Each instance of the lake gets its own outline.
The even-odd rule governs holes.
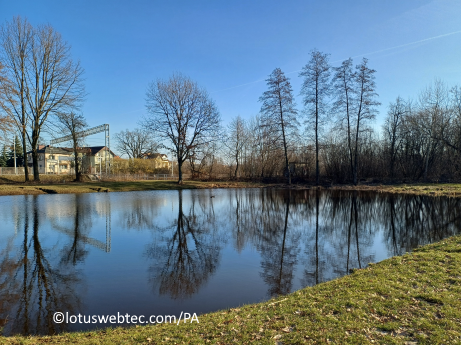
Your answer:
[[[86,330],[110,326],[110,323],[57,323],[52,319],[55,311],[72,315],[174,315],[179,316],[181,312],[200,314],[262,301],[348,274],[354,269],[409,251],[418,246],[434,242],[461,232],[461,199],[451,198],[350,191],[261,189],[218,189],[212,190],[158,191],[0,197],[0,326],[4,335],[21,334],[55,334],[63,331]]]

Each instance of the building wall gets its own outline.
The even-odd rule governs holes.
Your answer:
[[[74,174],[75,172],[73,165],[74,156],[72,152],[64,153],[38,153],[38,165],[40,174]],[[105,172],[105,160],[106,156],[105,151],[101,151],[93,155],[87,155],[80,153],[78,154],[82,159],[82,171],[85,173],[96,173]],[[28,158],[27,160],[29,167],[32,167],[32,155],[28,153]],[[107,155],[108,162],[114,158],[113,154],[109,152]]]
[[[39,161],[38,159],[39,174],[70,174],[74,173],[72,166],[73,155],[70,153],[39,153],[38,155]],[[29,167],[32,167],[32,155],[28,153],[28,158],[27,160]]]

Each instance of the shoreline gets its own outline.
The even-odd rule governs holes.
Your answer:
[[[289,185],[281,183],[269,183],[234,181],[200,181],[186,180],[182,185],[178,185],[176,181],[170,180],[113,181],[79,182],[52,180],[37,183],[33,182],[28,183],[11,181],[4,179],[0,179],[0,196],[15,195],[65,194],[84,193],[111,192],[145,191],[150,190],[165,190],[229,188],[277,188],[299,190],[309,190],[313,189],[330,190],[371,191],[383,193],[388,193],[422,195],[457,197],[461,197],[461,184],[453,183],[421,183],[385,185],[379,184],[340,185],[320,186],[319,187],[308,184],[295,184]]]
[[[360,343],[404,344],[421,343],[442,343],[453,344],[461,341],[461,234],[432,244],[417,248],[413,252],[390,258],[362,269],[355,270],[352,274],[310,287],[260,303],[248,305],[197,316],[200,322],[189,324],[164,324],[123,328],[110,328],[84,332],[66,333],[53,336],[22,336],[0,337],[0,344],[116,344],[201,343],[205,344],[254,343],[274,344],[321,343],[353,344]]]

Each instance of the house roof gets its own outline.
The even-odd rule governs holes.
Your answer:
[[[72,148],[52,147],[43,145],[39,145],[39,147],[37,151],[37,153],[43,153],[62,154],[72,154],[73,150]],[[27,154],[32,153],[32,151],[28,151]]]
[[[39,145],[39,149],[38,147],[37,153],[60,154],[72,154],[73,152],[73,148],[55,147],[50,147],[48,144],[47,146],[43,145]],[[90,153],[90,155],[94,155],[102,151],[105,151],[106,146],[93,146],[91,147],[81,147],[77,148],[78,153],[79,152],[86,153]],[[111,155],[115,156],[115,155],[110,149],[109,151],[113,154]],[[33,151],[28,151],[27,154],[31,153]]]
[[[157,159],[155,158],[167,159],[167,155],[166,154],[154,153],[146,153],[145,156],[146,157],[149,159]]]
[[[105,146],[94,146],[90,147],[83,147],[83,149],[87,149],[90,150],[91,155],[94,155],[102,151],[104,151],[109,150],[112,155],[115,156],[115,154]]]

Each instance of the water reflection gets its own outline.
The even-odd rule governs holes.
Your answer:
[[[294,276],[294,268],[297,262],[297,256],[299,252],[299,247],[300,231],[288,231],[288,224],[290,212],[290,203],[291,191],[288,195],[284,195],[282,200],[273,197],[269,199],[268,203],[272,204],[271,207],[266,208],[267,213],[264,217],[273,220],[268,223],[268,226],[262,234],[261,240],[258,248],[261,252],[262,260],[261,264],[262,270],[261,275],[268,286],[268,295],[271,296],[285,294],[289,293],[292,289],[292,284]]]
[[[76,195],[3,197],[6,202],[0,202],[0,221],[4,224],[0,233],[0,327],[5,335],[42,333],[52,334],[67,330],[91,329],[102,325],[70,325],[53,323],[52,316],[55,311],[73,314],[113,314],[128,311],[132,314],[172,314],[191,307],[193,312],[207,312],[258,301],[277,295],[286,294],[305,286],[314,285],[349,273],[351,269],[364,267],[369,263],[405,253],[418,246],[461,233],[461,199],[421,196],[409,196],[348,191],[249,189],[225,190],[170,191]]]
[[[147,251],[147,256],[151,259],[150,274],[150,280],[154,288],[158,290],[160,294],[166,294],[175,299],[187,298],[194,294],[208,279],[215,271],[218,265],[222,241],[215,229],[216,217],[212,203],[205,203],[203,197],[198,199],[193,197],[187,210],[183,212],[183,191],[178,190],[178,215],[167,227],[155,229],[162,233],[161,240],[151,244]],[[198,201],[199,207],[195,206]]]
[[[3,279],[3,283],[0,287],[0,297],[2,302],[1,317],[5,324],[4,333],[9,334],[21,333],[26,334],[44,333],[51,334],[60,332],[66,329],[65,324],[57,324],[52,321],[53,313],[57,310],[73,312],[80,304],[79,297],[75,290],[81,280],[81,275],[70,262],[61,260],[56,256],[57,252],[42,245],[40,237],[41,214],[39,210],[37,196],[28,196],[24,206],[24,214],[21,220],[23,232],[21,246],[13,247],[11,237],[2,253],[2,262],[0,275]],[[79,247],[78,235],[74,239],[74,246],[70,246],[66,251],[64,246],[61,252],[64,257],[72,257],[72,251]]]

